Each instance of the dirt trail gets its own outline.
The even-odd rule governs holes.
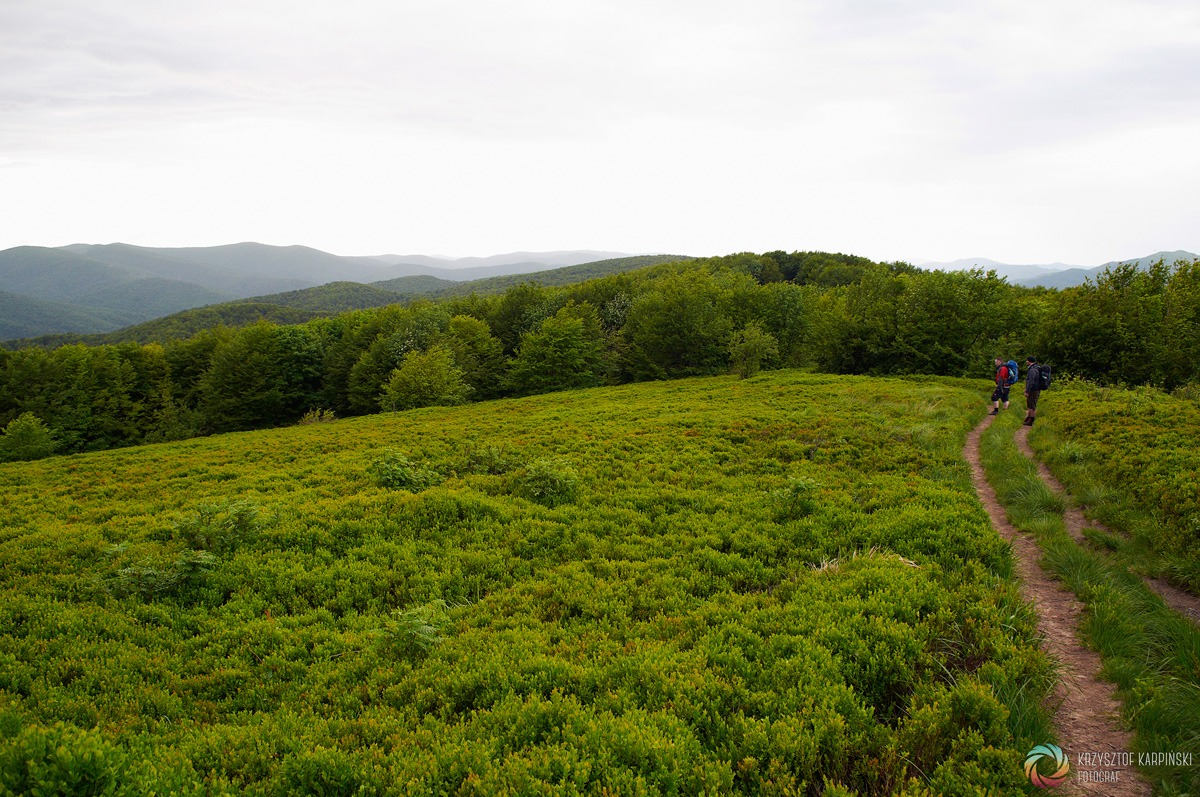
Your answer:
[[[1118,783],[1080,783],[1075,776],[1087,768],[1079,766],[1080,754],[1122,753],[1132,750],[1132,736],[1119,727],[1119,705],[1113,685],[1099,678],[1101,664],[1099,655],[1079,642],[1077,631],[1082,608],[1073,595],[1046,574],[1039,565],[1041,550],[1030,537],[1019,532],[1009,522],[992,486],[985,477],[980,454],[980,439],[994,418],[990,415],[968,435],[964,454],[970,465],[975,488],[997,531],[1012,544],[1023,594],[1036,608],[1044,647],[1059,666],[1060,681],[1055,697],[1060,702],[1055,721],[1063,748],[1072,762],[1072,780],[1054,793],[1102,795],[1109,797],[1151,794],[1151,789],[1136,770],[1129,768],[1117,770]]]
[[[1144,577],[1143,580],[1151,590],[1158,594],[1169,607],[1195,623],[1200,624],[1200,598],[1178,588],[1163,580]],[[1028,443],[1029,427],[1021,426],[1017,431],[1015,438],[1019,450],[1028,458],[1036,464],[1042,480],[1054,491],[1065,498],[1069,498],[1069,492],[1054,476],[1046,465],[1040,461]],[[1065,500],[1066,508],[1064,512],[1064,521],[1068,532],[1073,539],[1084,545],[1088,544],[1083,533],[1085,529],[1092,528],[1109,533],[1113,533],[1101,524],[1087,520],[1082,511],[1073,501]]]

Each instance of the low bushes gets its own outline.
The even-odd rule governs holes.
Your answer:
[[[1050,678],[1031,615],[1015,597],[1009,555],[959,471],[961,440],[982,409],[974,386],[931,380],[874,380],[773,372],[744,380],[731,376],[598,389],[317,424],[5,466],[0,472],[0,562],[0,748],[8,781],[29,789],[26,769],[55,767],[57,746],[36,739],[85,737],[118,778],[112,793],[561,793],[872,794],[1019,791],[1022,754],[1048,739],[1037,720]]]

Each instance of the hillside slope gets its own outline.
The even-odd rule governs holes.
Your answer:
[[[264,320],[280,324],[295,324],[352,310],[379,307],[397,303],[401,299],[395,293],[371,286],[352,282],[342,282],[278,294],[196,308],[88,339],[92,343],[145,342],[162,342],[186,338],[202,330],[218,326],[238,327]]]
[[[116,329],[129,324],[137,319],[130,314],[63,303],[41,300],[0,290],[0,341],[61,333],[75,333],[98,329]]]
[[[97,332],[233,298],[233,294],[178,279],[172,279],[117,266],[65,250],[36,247],[19,247],[0,252],[0,291],[62,306],[61,317],[45,317],[35,325],[20,325],[10,322],[11,329],[5,338],[19,338],[44,333],[49,328],[67,332],[73,327],[82,331]],[[81,326],[89,316],[96,319],[93,326]],[[52,310],[54,305],[42,305],[44,310]]]
[[[187,338],[203,330],[219,326],[242,327],[263,320],[279,324],[296,324],[357,309],[380,307],[402,301],[403,297],[391,291],[359,283],[343,282],[260,297],[220,303],[181,311],[140,323],[123,326],[110,332],[85,334],[73,333],[45,334],[9,341],[8,348],[32,346],[51,348],[72,343],[91,345],[117,344],[126,342],[159,343]]]
[[[147,275],[114,266],[83,256],[55,249],[26,246],[0,251],[0,290],[44,300],[65,303],[77,303],[85,300],[96,291],[127,285]]]
[[[521,251],[481,257],[446,258],[417,255],[384,255],[374,258],[392,266],[395,272],[388,279],[402,278],[406,276],[423,277],[433,277],[450,282],[459,282],[536,272],[631,256],[623,253],[589,250],[567,250],[563,251],[535,252]]]
[[[1145,270],[1152,264],[1161,260],[1169,266],[1180,260],[1190,262],[1199,258],[1196,254],[1181,250],[1175,251],[1162,251],[1141,258],[1119,261],[1111,261],[1100,266],[1088,269],[1082,268],[1072,268],[1044,275],[1021,280],[1016,283],[1028,287],[1067,288],[1081,285],[1088,280],[1095,281],[1098,276],[1108,269],[1123,264],[1135,264],[1140,270]]]
[[[0,775],[14,792],[31,791],[92,761],[115,794],[167,793],[383,793],[401,782],[409,793],[763,793],[821,783],[842,793],[893,793],[914,778],[935,793],[966,789],[1021,793],[1021,755],[1049,731],[1035,720],[1052,679],[1028,610],[1016,597],[1008,549],[989,527],[960,457],[963,437],[983,408],[977,385],[943,380],[870,380],[778,372],[743,382],[728,377],[651,383],[409,412],[0,466],[0,557],[7,569],[0,586],[0,730],[17,765]],[[58,749],[88,750],[88,758],[55,756]]]
[[[130,342],[164,342],[187,337],[205,329],[220,325],[235,327],[266,320],[282,324],[298,323],[351,310],[379,307],[420,298],[436,299],[473,293],[499,293],[516,284],[527,282],[550,286],[566,285],[683,259],[675,256],[641,256],[583,264],[530,274],[526,273],[462,282],[456,282],[429,276],[408,276],[367,285],[353,282],[337,282],[310,288],[237,300],[188,309],[109,332],[89,334],[32,334],[25,339],[9,341],[8,347],[38,346],[48,348],[73,343],[96,345]]]
[[[71,245],[65,249],[117,267],[153,275],[166,279],[185,280],[240,298],[304,288],[312,285],[310,281],[290,273],[288,269],[276,271],[265,269],[259,264],[259,251],[250,244],[235,250],[242,256],[236,258],[220,247],[212,247],[216,250],[210,258],[203,255],[209,248],[187,249],[150,248],[119,243],[103,245]]]
[[[407,296],[448,297],[476,294],[500,293],[512,286],[526,282],[546,286],[561,286],[635,270],[664,263],[692,259],[687,257],[672,255],[647,255],[612,259],[528,273],[504,275],[461,282],[450,282],[443,280],[433,282],[421,277],[406,277],[374,283],[377,287],[395,291]]]
[[[278,247],[249,242],[215,247],[152,248],[121,244],[77,244],[59,248],[21,247],[0,251],[0,290],[31,300],[55,304],[25,305],[8,317],[0,337],[8,347],[53,346],[74,342],[97,344],[131,341],[161,341],[221,323],[234,326],[263,318],[281,323],[294,323],[346,310],[380,306],[407,298],[496,291],[525,280],[547,285],[559,285],[677,258],[657,256],[612,259],[580,266],[579,260],[612,253],[578,251],[512,254],[447,261],[415,257],[420,263],[406,263],[400,256],[344,257],[301,246]],[[160,318],[162,323],[106,334],[113,330]],[[255,312],[239,302],[248,300],[257,305],[275,305],[286,309],[261,308]],[[198,308],[205,310],[175,318],[166,317]],[[552,263],[576,264],[546,271]],[[211,307],[231,301],[231,307]]]

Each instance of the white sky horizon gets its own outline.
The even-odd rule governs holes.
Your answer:
[[[76,0],[0,0],[0,248],[118,242],[157,247],[210,246],[242,242],[306,246],[341,255],[440,253],[449,258],[578,249],[705,256],[778,249],[840,251],[881,261],[946,262],[976,256],[1013,264],[1059,263],[1085,267],[1172,250],[1200,251],[1200,7],[1190,0],[1013,2],[751,0],[737,5],[705,0],[515,0],[509,3],[355,0],[334,4],[300,0],[223,0],[187,5],[135,0],[100,5]]]

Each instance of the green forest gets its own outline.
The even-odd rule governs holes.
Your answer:
[[[993,357],[1021,359],[1028,353],[1054,366],[1055,373],[1109,385],[1149,385],[1171,392],[1197,383],[1200,354],[1200,261],[1112,268],[1092,283],[1060,291],[1014,287],[992,273],[923,271],[903,263],[877,263],[852,255],[778,251],[669,263],[562,286],[517,283],[497,294],[475,294],[353,311],[286,325],[265,321],[242,327],[219,326],[160,344],[71,345],[0,352],[0,429],[19,424],[0,440],[0,458],[23,459],[35,454],[89,451],[223,432],[281,426],[302,421],[611,384],[794,366],[831,374],[990,376]]]

